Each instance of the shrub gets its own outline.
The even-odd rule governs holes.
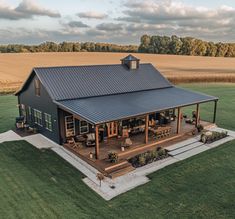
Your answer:
[[[148,151],[144,153],[137,155],[129,159],[129,161],[134,167],[138,167],[143,166],[157,160],[162,159],[168,156],[166,150],[160,147],[158,147],[158,148],[152,151]]]
[[[118,160],[118,154],[115,152],[111,152],[108,154],[108,158],[111,163],[116,163]]]
[[[154,150],[149,153],[151,153],[151,157],[153,161],[154,160],[158,157],[158,152],[155,150]]]
[[[146,164],[146,158],[144,154],[141,154],[138,159],[138,162],[140,166],[142,166]]]
[[[207,141],[207,136],[204,134],[202,134],[201,137],[201,142],[206,143]]]
[[[166,155],[166,150],[161,148],[158,152],[158,155],[161,157]]]

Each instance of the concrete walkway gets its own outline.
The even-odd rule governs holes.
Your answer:
[[[0,143],[6,142],[9,141],[22,140],[22,138],[13,131],[11,130],[8,131],[0,134]]]
[[[227,142],[235,139],[235,132],[228,130],[229,137],[222,139],[211,144],[202,144],[199,140],[198,136],[171,146],[166,149],[172,153],[172,157],[169,157],[163,160],[160,160],[136,169],[133,171],[124,175],[114,179],[106,178],[102,181],[101,186],[99,181],[97,180],[96,176],[98,172],[96,169],[81,159],[66,149],[52,141],[40,134],[24,137],[20,137],[14,131],[10,131],[0,134],[0,143],[6,141],[25,140],[39,149],[50,148],[61,157],[64,159],[81,172],[87,177],[81,180],[97,193],[106,200],[109,200],[119,195],[136,187],[146,183],[150,181],[147,175],[174,163],[178,162],[205,151],[218,146]],[[220,131],[224,130],[219,128],[213,128],[212,130]]]

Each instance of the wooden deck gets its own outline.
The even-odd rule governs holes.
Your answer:
[[[13,128],[15,129],[12,129],[15,133],[22,137],[25,137],[37,134],[37,133],[30,132],[25,129],[19,129]]]
[[[162,147],[166,147],[179,142],[186,140],[192,136],[192,131],[195,127],[194,125],[188,124],[184,122],[182,123],[181,132],[180,134],[176,134],[176,122],[172,122],[171,127],[172,132],[170,136],[159,139],[155,139],[151,133],[149,136],[149,140],[148,144],[145,144],[145,134],[140,134],[130,137],[133,143],[133,145],[127,148],[123,152],[121,149],[121,144],[123,141],[123,139],[119,139],[116,137],[108,139],[107,142],[101,142],[100,145],[100,156],[99,154],[100,159],[96,161],[95,156],[92,160],[89,155],[91,153],[95,154],[95,147],[88,147],[84,146],[79,149],[75,151],[67,145],[66,148],[70,150],[76,154],[81,158],[100,171],[106,174],[112,169],[117,170],[121,165],[126,166],[126,160],[134,156],[147,151],[152,150],[160,146]],[[110,151],[117,152],[119,158],[119,162],[114,164],[108,162],[107,158]],[[200,122],[205,128],[212,125],[214,125],[209,122],[202,121]]]

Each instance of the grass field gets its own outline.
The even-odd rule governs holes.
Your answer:
[[[167,167],[149,176],[152,181],[117,197],[109,202],[105,201],[87,187],[81,180],[83,176],[76,170],[55,154],[49,150],[41,151],[35,148],[26,142],[22,141],[20,142],[10,142],[0,144],[0,218],[99,218],[219,218],[234,218],[235,212],[234,204],[235,200],[235,142],[233,141],[215,149],[211,150],[179,163]],[[212,84],[208,85],[183,85],[186,87],[220,97],[218,109],[218,124],[226,128],[235,129],[234,121],[232,121],[235,104],[234,99],[235,85],[217,84]],[[1,121],[0,126],[0,132],[6,131],[13,126],[14,118],[17,114],[16,105],[16,98],[13,96],[0,96]],[[202,116],[207,118],[212,115],[208,112],[208,106],[204,105],[201,110]]]
[[[8,130],[13,128],[15,121],[15,117],[16,117],[18,112],[17,107],[17,99],[15,96],[11,95],[5,95],[1,96],[0,94],[0,133]]]
[[[127,55],[123,53],[88,53],[85,52],[81,53],[30,53],[8,54],[0,54],[0,92],[11,92],[17,89],[27,77],[33,67],[40,66],[52,66],[75,65],[105,64],[120,63],[120,59]],[[191,82],[235,82],[235,58],[205,57],[180,56],[168,55],[137,54],[135,54],[140,58],[142,63],[150,62],[155,66],[174,83]]]
[[[214,150],[209,151],[179,163],[170,166],[155,173],[150,175],[151,181],[147,184],[130,191],[108,202],[106,202],[89,188],[81,181],[82,175],[63,160],[51,151],[40,151],[27,143],[22,142],[10,142],[0,144],[0,210],[2,218],[95,218],[227,218],[234,218],[235,212],[234,204],[235,202],[235,192],[234,188],[235,182],[235,142],[228,143]]]

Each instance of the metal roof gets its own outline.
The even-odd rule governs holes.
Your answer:
[[[126,118],[164,110],[174,108],[181,106],[192,105],[198,103],[206,102],[219,99],[218,98],[211,96],[203,94],[190,91],[181,88],[173,87],[168,88],[153,90],[138,92],[96,97],[81,99],[67,100],[55,102],[57,104],[62,108],[67,110],[94,124],[98,124],[111,121],[120,120]]]
[[[53,100],[59,100],[83,98],[90,97],[107,95],[125,93],[169,87],[173,86],[167,79],[163,77],[159,71],[154,68],[151,64],[140,64],[139,68],[134,70],[130,70],[124,65],[118,64],[116,65],[103,65],[83,66],[61,67],[51,67],[35,68],[34,71],[37,75]]]

